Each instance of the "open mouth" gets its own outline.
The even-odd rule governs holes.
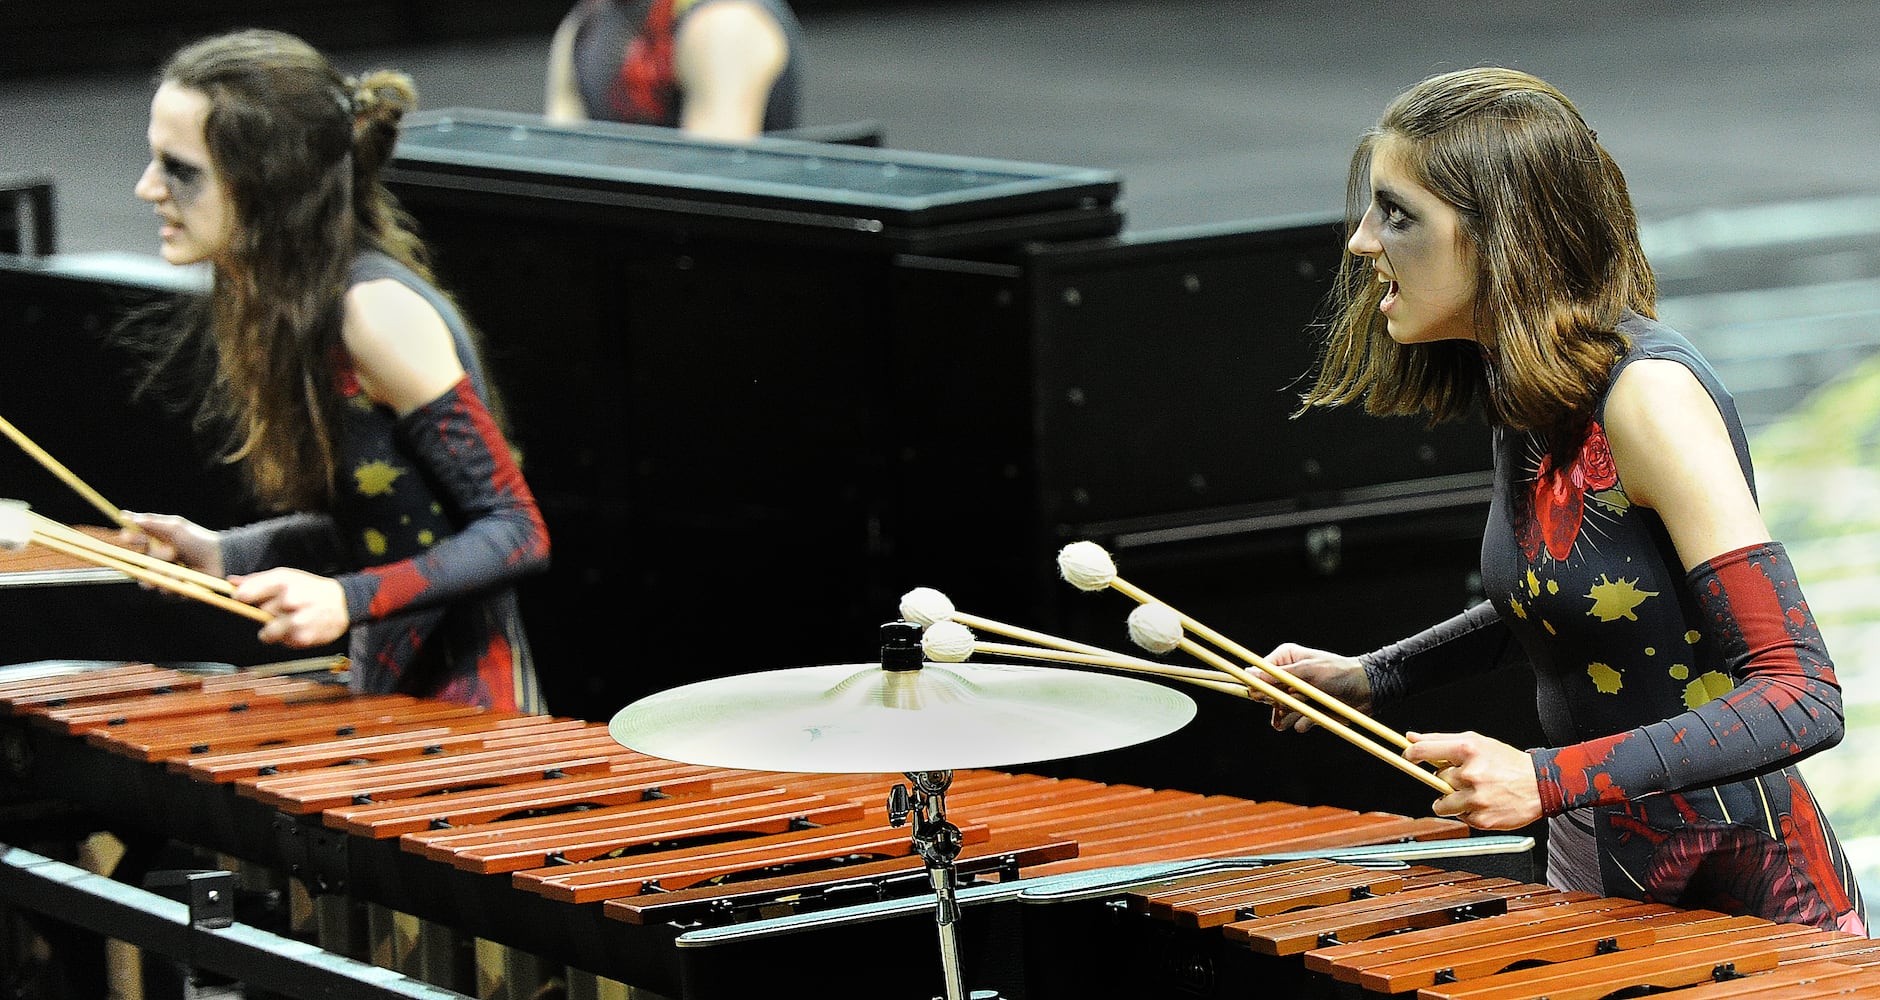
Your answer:
[[[1398,283],[1394,280],[1386,281],[1386,290],[1379,304],[1379,309],[1388,309],[1397,300],[1399,289]]]

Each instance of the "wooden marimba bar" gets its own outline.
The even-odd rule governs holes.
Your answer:
[[[109,583],[124,582],[128,579],[121,573],[36,545],[28,545],[18,549],[0,549],[0,587],[36,587],[80,583]],[[113,540],[117,530],[93,526],[72,526],[86,534],[104,541]]]
[[[0,722],[16,781],[124,824],[294,876],[317,896],[372,905],[660,995],[691,998],[670,944],[685,929],[872,898],[930,893],[923,861],[886,815],[885,798],[900,776],[754,772],[681,764],[636,753],[613,741],[604,722],[480,710],[407,697],[353,695],[335,684],[298,678],[213,675],[127,664],[0,682]],[[965,840],[957,865],[961,881],[1039,876],[1126,864],[1464,838],[1469,831],[1457,822],[983,770],[956,772],[946,803]],[[841,968],[875,985],[871,995],[935,995],[939,966],[917,956],[933,947],[931,921],[913,936],[874,950],[893,955],[889,977],[869,971],[867,956],[813,956],[808,967]]]
[[[1880,943],[1862,936],[1741,916],[1555,890],[1542,885],[1419,866],[1382,870],[1320,860],[1186,876],[1136,888],[1069,918],[1047,906],[1039,911],[1062,925],[1034,935],[1045,949],[1029,980],[1035,1000],[1083,995],[1099,986],[1132,997],[1414,997],[1421,1000],[1585,1000],[1652,995],[1683,1000],[1880,997]],[[1124,959],[1097,978],[1087,970],[1069,972],[1050,954],[1069,940]]]

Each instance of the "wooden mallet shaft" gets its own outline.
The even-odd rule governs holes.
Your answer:
[[[1454,793],[1454,788],[1445,781],[1341,723],[1305,702],[1247,672],[1237,665],[1184,636],[1179,642],[1179,648],[1236,677],[1263,695],[1307,717],[1362,750],[1375,756],[1444,794]]]
[[[1288,671],[1271,665],[1268,661],[1127,582],[1119,576],[1109,580],[1109,586],[1144,604],[1160,604],[1173,610],[1185,628],[1307,696],[1313,698],[1352,722],[1357,724],[1401,749],[1409,747],[1410,741],[1406,737]]]
[[[0,433],[4,433],[30,456],[109,518],[113,524],[134,530],[135,526],[116,505],[112,504],[20,431],[4,417],[0,417]]]
[[[1173,679],[1248,699],[1253,697],[1248,686],[1226,679],[1220,672],[1159,664],[1150,661],[1117,655],[1100,655],[1076,651],[1001,643],[975,642],[973,648],[976,653],[1075,663]]]
[[[27,511],[35,524],[35,532],[81,545],[108,557],[132,563],[225,594],[232,594],[235,588],[229,581],[108,542],[32,511]]]
[[[1114,658],[1119,655],[1109,650],[1040,632],[969,614],[956,611],[950,617],[963,625],[1056,649],[1101,658]],[[1133,661],[1142,665],[1178,670],[1183,668],[1172,668],[1146,660]],[[1218,675],[1217,671],[1208,671],[1209,676]]]
[[[31,541],[43,546],[107,568],[116,570],[161,589],[233,612],[263,623],[272,622],[273,616],[262,609],[243,603],[199,585],[125,561],[87,547],[35,530]]]

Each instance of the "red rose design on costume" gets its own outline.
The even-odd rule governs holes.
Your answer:
[[[1618,480],[1608,441],[1600,424],[1592,421],[1578,453],[1571,465],[1556,469],[1551,453],[1542,457],[1533,488],[1532,521],[1521,529],[1519,541],[1525,555],[1531,561],[1537,559],[1543,544],[1550,558],[1564,562],[1570,555],[1579,535],[1584,513],[1584,497],[1587,492],[1608,489],[1616,485]]]
[[[1585,488],[1593,491],[1609,489],[1617,485],[1618,477],[1608,440],[1601,425],[1596,421],[1589,423],[1588,435],[1582,446],[1576,466],[1576,474],[1583,476]]]

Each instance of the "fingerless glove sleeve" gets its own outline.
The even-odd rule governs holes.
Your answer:
[[[346,596],[348,613],[354,622],[380,618],[398,612],[442,605],[547,568],[549,552],[548,534],[535,501],[503,436],[466,375],[449,391],[401,418],[395,430],[405,448],[425,467],[444,500],[463,522],[463,527],[416,556],[338,577]]]
[[[1723,554],[1693,569],[1685,577],[1701,608],[1699,628],[1705,641],[1717,643],[1736,687],[1693,710],[1613,736],[1533,753],[1544,810],[1549,816],[1584,806],[1616,804],[1653,794],[1727,782],[1791,764],[1840,742],[1843,730],[1841,694],[1827,650],[1799,586],[1793,566],[1780,543],[1768,542]]]
[[[1454,617],[1403,640],[1359,656],[1371,685],[1373,709],[1419,691],[1439,686],[1461,678],[1490,671],[1506,662],[1516,644],[1491,603],[1482,602]]]

